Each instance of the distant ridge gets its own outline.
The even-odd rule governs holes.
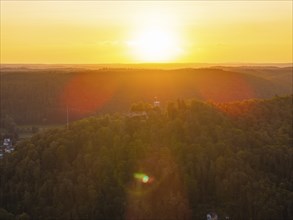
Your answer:
[[[20,70],[23,69],[43,69],[54,68],[52,69],[59,68],[75,68],[90,69],[113,68],[135,68],[142,69],[140,68],[147,69],[170,69],[191,68],[214,67],[254,67],[252,68],[260,67],[258,68],[267,67],[288,67],[293,66],[293,63],[124,63],[126,64],[120,63],[106,63],[102,64],[0,64],[0,69],[7,69],[16,68]]]
[[[63,123],[66,112],[66,102],[71,108],[71,117],[77,119],[96,113],[127,112],[132,103],[141,102],[153,103],[154,97],[158,97],[163,106],[170,101],[180,98],[206,100],[216,102],[227,102],[258,98],[269,98],[278,95],[292,94],[292,69],[288,68],[256,68],[226,67],[220,68],[208,67],[176,69],[169,70],[155,69],[111,68],[95,69],[70,68],[40,69],[22,69],[18,71],[12,68],[1,72],[1,101],[2,107],[1,111],[10,113],[17,123],[39,123],[45,120],[52,123]]]

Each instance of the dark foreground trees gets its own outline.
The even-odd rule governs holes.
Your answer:
[[[208,212],[215,211],[222,220],[226,217],[239,220],[253,219],[257,220],[268,219],[293,219],[292,172],[293,167],[292,130],[292,97],[277,97],[271,100],[254,100],[237,103],[215,105],[195,101],[170,103],[165,112],[148,110],[148,117],[126,117],[119,114],[88,118],[71,124],[69,129],[57,129],[39,134],[19,144],[16,151],[2,159],[0,169],[1,175],[0,214],[16,219],[205,219]]]

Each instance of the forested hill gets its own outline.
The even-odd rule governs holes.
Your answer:
[[[51,130],[38,134],[30,139],[19,143],[15,152],[5,156],[1,161],[0,219],[13,219],[15,215],[20,218],[43,219],[158,219],[205,219],[208,212],[215,211],[221,219],[227,218],[241,220],[282,220],[293,219],[293,191],[292,106],[292,96],[288,97],[276,97],[270,100],[253,100],[227,104],[209,104],[198,101],[187,101],[179,100],[174,103],[169,103],[166,109],[148,109],[147,115],[131,117],[118,114],[87,118],[70,124],[69,128]]]
[[[103,69],[99,70],[65,69],[46,69],[42,70],[20,69],[11,70],[1,69],[1,106],[2,118],[6,115],[13,119],[18,124],[51,124],[56,123],[61,124],[65,123],[68,108],[69,120],[75,120],[98,113],[121,112],[127,112],[131,104],[138,101],[153,102],[156,96],[163,106],[168,100],[196,98],[205,101],[221,102],[238,101],[254,98],[270,98],[276,95],[292,95],[292,69],[275,68],[273,72],[266,69],[258,69],[257,75],[255,70],[245,69],[245,73],[240,69],[223,69],[218,68],[166,70],[136,69]]]
[[[284,67],[280,68],[272,66],[260,67],[247,66],[244,66],[240,67],[222,67],[223,70],[233,71],[235,72],[244,73],[252,75],[259,77],[264,78],[275,83],[283,86],[292,91],[292,78],[293,68],[292,66]]]

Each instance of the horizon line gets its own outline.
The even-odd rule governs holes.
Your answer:
[[[0,65],[201,65],[205,64],[209,65],[214,64],[223,64],[227,65],[228,64],[237,65],[241,64],[240,65],[246,64],[245,65],[255,64],[257,65],[276,64],[282,64],[280,65],[288,64],[293,65],[293,62],[141,62],[139,63],[0,63]]]

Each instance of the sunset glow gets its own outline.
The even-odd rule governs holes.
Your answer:
[[[160,62],[205,62],[209,63],[262,62],[292,62],[292,1],[190,1],[186,2],[174,1],[155,2],[151,1],[61,1],[1,1],[1,63],[123,63]]]
[[[140,61],[158,62],[161,61],[169,61],[174,60],[179,53],[180,53],[180,49],[176,40],[174,36],[175,34],[160,28],[153,28],[149,29],[143,30],[135,40],[129,42],[130,49],[133,49],[134,54],[134,58],[136,58]]]

